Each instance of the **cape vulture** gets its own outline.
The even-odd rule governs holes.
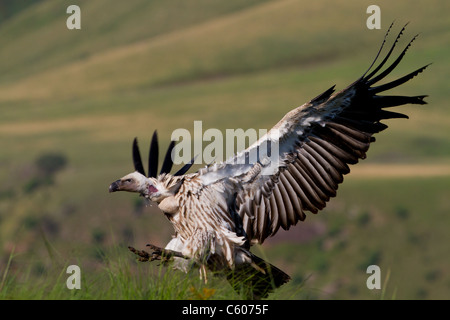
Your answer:
[[[313,99],[289,112],[264,136],[248,148],[225,161],[211,164],[193,173],[186,173],[193,163],[188,163],[175,174],[171,175],[173,140],[168,149],[161,169],[158,175],[158,144],[156,131],[151,142],[148,167],[149,171],[146,176],[136,138],[132,150],[135,171],[113,182],[109,188],[110,192],[122,191],[135,192],[156,203],[171,223],[175,231],[174,237],[164,249],[148,244],[152,252],[130,248],[143,261],[160,259],[164,261],[173,260],[175,266],[186,271],[193,266],[199,267],[201,279],[207,280],[207,270],[225,275],[235,289],[249,298],[263,298],[276,288],[289,281],[290,277],[281,270],[253,254],[250,250],[253,244],[262,243],[281,228],[286,230],[304,220],[307,212],[316,213],[325,207],[330,198],[335,196],[344,175],[350,172],[349,167],[365,157],[371,143],[375,141],[374,135],[388,127],[380,121],[393,118],[408,118],[403,114],[386,109],[407,104],[426,104],[424,95],[413,96],[385,95],[385,91],[399,86],[421,73],[428,65],[390,82],[379,84],[400,62],[416,36],[409,42],[404,50],[383,70],[406,26],[402,28],[385,57],[376,65],[387,38],[391,25],[372,64],[362,76],[342,91],[334,93],[334,86]],[[276,155],[270,154],[274,150],[278,151]],[[247,161],[253,157],[255,161]]]

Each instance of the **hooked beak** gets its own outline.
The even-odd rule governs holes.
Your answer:
[[[121,181],[119,180],[117,180],[113,182],[109,187],[109,192],[112,193],[110,192],[115,192],[120,190],[120,183]]]

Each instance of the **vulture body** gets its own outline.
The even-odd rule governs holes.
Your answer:
[[[266,238],[272,236],[281,228],[287,230],[300,220],[304,220],[307,212],[316,213],[325,207],[330,198],[335,196],[344,175],[350,172],[349,165],[356,164],[360,159],[364,159],[375,134],[388,127],[380,121],[393,118],[408,118],[403,114],[385,109],[406,104],[425,104],[424,96],[395,96],[381,94],[406,82],[424,70],[427,66],[422,67],[394,81],[379,84],[400,62],[415,37],[391,64],[381,72],[405,28],[403,27],[383,60],[375,66],[386,40],[389,29],[373,63],[363,75],[345,89],[336,93],[332,87],[310,101],[290,111],[263,137],[250,147],[224,162],[215,163],[193,173],[185,174],[192,164],[186,164],[178,173],[170,174],[172,164],[171,157],[174,141],[169,147],[161,171],[157,175],[158,143],[155,131],[151,144],[149,159],[149,176],[145,174],[136,138],[133,144],[133,157],[136,171],[112,183],[109,192],[122,191],[136,192],[157,204],[175,228],[175,236],[164,249],[168,252],[175,253],[175,266],[186,271],[193,265],[200,267],[200,275],[206,280],[206,269],[225,274],[233,287],[250,298],[264,298],[270,292],[288,281],[290,277],[279,269],[251,253],[249,248],[256,243],[263,243]],[[275,158],[271,150],[278,150]],[[265,148],[268,143],[276,148]],[[257,161],[248,161],[252,157]]]

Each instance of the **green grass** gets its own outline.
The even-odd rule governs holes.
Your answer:
[[[23,263],[22,257],[11,256],[1,282],[0,299],[79,299],[88,300],[92,299],[147,300],[202,299],[224,298],[231,299],[237,297],[231,287],[223,289],[223,283],[218,285],[219,281],[213,281],[206,285],[192,274],[185,274],[159,265],[155,263],[141,263],[136,261],[129,256],[125,256],[123,251],[114,248],[107,253],[102,253],[102,260],[101,267],[94,271],[80,263],[81,277],[81,289],[67,289],[66,280],[71,275],[67,273],[68,262],[63,266],[55,258],[53,267],[41,270],[38,280],[31,275],[38,271],[29,269],[25,272],[15,273],[9,270],[14,263]]]
[[[147,146],[154,128],[158,130],[162,148],[167,145],[172,131],[178,128],[193,130],[193,120],[203,120],[203,128],[270,128],[289,110],[309,100],[335,83],[340,90],[359,77],[371,63],[389,23],[396,18],[395,34],[406,21],[411,21],[399,45],[402,49],[414,34],[421,33],[390,80],[431,62],[428,70],[392,93],[412,95],[429,94],[427,106],[403,106],[398,110],[411,116],[409,120],[387,121],[389,129],[377,136],[364,164],[417,164],[417,168],[448,164],[450,157],[448,86],[450,45],[449,39],[448,1],[436,0],[426,4],[399,1],[382,5],[382,31],[369,31],[365,26],[367,4],[357,0],[335,5],[323,0],[307,4],[299,1],[241,0],[214,2],[204,0],[186,1],[111,1],[79,2],[82,12],[82,31],[70,31],[65,28],[66,5],[56,0],[43,0],[15,14],[0,24],[0,133],[1,137],[0,174],[0,276],[5,275],[0,294],[2,298],[124,299],[191,298],[190,285],[200,292],[205,288],[194,274],[189,276],[185,286],[183,275],[166,276],[157,268],[136,264],[125,248],[129,245],[141,247],[150,242],[160,245],[166,244],[174,230],[155,207],[144,207],[130,194],[107,194],[109,183],[132,170],[131,141],[136,135],[143,146]],[[448,176],[421,178],[352,178],[351,173],[324,212],[309,218],[287,233],[294,239],[282,241],[284,234],[261,247],[269,260],[290,274],[293,280],[270,298],[357,298],[440,299],[450,297],[450,281],[445,267],[448,263]],[[35,175],[35,159],[48,152],[63,153],[68,159],[67,167],[56,175],[54,183],[26,192]],[[381,265],[384,276],[390,270],[389,280],[383,292],[369,292],[365,286],[364,265],[375,261]],[[81,264],[86,291],[70,292],[64,287],[66,264]],[[228,286],[218,281],[214,297],[236,299],[235,292],[217,289]],[[152,290],[166,285],[180,288],[167,293]],[[313,232],[307,241],[300,236]]]
[[[187,273],[182,272],[156,262],[138,262],[131,253],[118,247],[113,247],[105,251],[98,248],[101,259],[100,266],[93,269],[80,261],[73,263],[80,267],[81,272],[80,289],[68,289],[66,282],[71,273],[67,273],[67,267],[72,264],[68,261],[62,264],[60,257],[52,259],[52,267],[36,269],[30,266],[25,270],[14,270],[18,265],[22,265],[27,258],[16,254],[11,253],[0,283],[0,299],[55,300],[69,299],[74,300],[211,300],[243,300],[242,296],[233,290],[224,277],[209,274],[207,284],[199,278],[198,269],[194,269]],[[301,285],[294,288],[283,288],[269,297],[272,298],[290,299],[301,294]]]

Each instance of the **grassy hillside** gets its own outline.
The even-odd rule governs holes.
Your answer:
[[[340,89],[357,79],[370,64],[391,21],[396,20],[390,41],[404,23],[411,21],[398,47],[403,48],[416,33],[420,35],[390,79],[401,76],[429,62],[434,62],[425,72],[392,93],[411,95],[428,94],[428,105],[400,107],[410,116],[409,120],[386,121],[390,128],[379,135],[366,160],[354,169],[324,212],[311,217],[288,232],[281,232],[257,250],[294,277],[283,298],[380,298],[381,293],[367,290],[365,268],[370,262],[381,266],[384,279],[390,269],[385,296],[403,299],[448,298],[450,294],[448,246],[450,161],[449,110],[447,105],[450,45],[450,22],[446,15],[450,8],[448,1],[437,0],[421,4],[402,1],[381,2],[382,30],[368,30],[365,25],[367,3],[355,0],[337,4],[322,0],[309,3],[293,0],[173,1],[76,1],[82,12],[82,30],[67,30],[66,4],[56,0],[43,0],[17,12],[0,24],[0,126],[1,144],[0,165],[0,277],[6,269],[18,281],[2,298],[20,298],[22,286],[36,278],[56,284],[55,270],[67,264],[77,264],[93,278],[104,273],[106,261],[115,261],[110,247],[118,247],[125,251],[123,259],[134,259],[126,250],[127,245],[141,247],[150,242],[162,245],[170,239],[171,226],[155,207],[147,207],[138,197],[128,194],[107,194],[109,183],[132,170],[131,140],[138,136],[142,146],[147,146],[153,130],[157,129],[163,146],[167,145],[173,130],[183,127],[193,132],[193,120],[203,120],[203,128],[270,128],[288,111],[312,98],[334,84]],[[57,153],[67,161],[67,165],[46,180],[37,158]],[[94,290],[79,298],[103,297]],[[140,285],[145,287],[150,281],[144,276]],[[110,285],[89,282],[93,287]],[[59,290],[54,295],[71,296]],[[12,251],[15,257],[7,269]],[[47,298],[41,291],[35,297]]]

